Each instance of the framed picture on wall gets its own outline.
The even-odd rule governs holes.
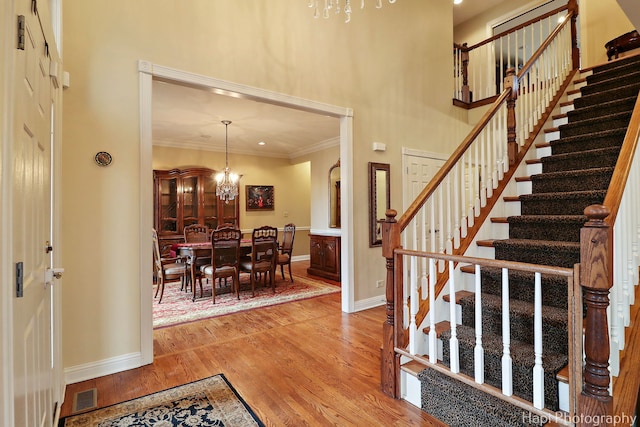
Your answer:
[[[274,186],[264,186],[245,185],[246,201],[246,211],[267,210],[274,210]]]

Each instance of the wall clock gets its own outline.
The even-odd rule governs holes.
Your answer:
[[[96,154],[94,159],[96,163],[100,166],[107,166],[111,164],[112,160],[112,156],[107,152],[101,151]]]

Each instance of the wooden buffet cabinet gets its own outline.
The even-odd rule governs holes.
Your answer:
[[[310,266],[307,270],[308,274],[323,277],[331,280],[340,281],[341,271],[340,236],[309,234],[310,244]]]
[[[215,170],[204,168],[188,168],[188,169],[154,170],[154,227],[158,232],[161,253],[166,253],[172,244],[183,241],[183,231],[185,226],[193,224],[207,225],[213,231],[219,224],[232,223],[239,227],[239,197],[227,203],[221,200],[216,196]]]

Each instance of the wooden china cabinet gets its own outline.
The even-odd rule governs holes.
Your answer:
[[[219,224],[231,223],[239,227],[239,196],[228,202],[221,201],[216,195],[215,170],[204,168],[188,168],[189,169],[154,170],[154,226],[158,232],[160,250],[164,255],[172,244],[182,242],[184,227],[193,224],[207,225],[213,231]]]

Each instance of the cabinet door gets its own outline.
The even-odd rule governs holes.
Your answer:
[[[323,239],[319,237],[312,236],[310,242],[310,268],[319,269],[323,269]]]
[[[333,238],[328,238],[323,241],[324,269],[327,271],[334,273],[338,273],[338,258],[337,239]]]
[[[193,176],[191,177],[182,177],[182,189],[183,207],[182,211],[183,215],[183,227],[190,225],[199,223],[199,202],[198,181],[198,177]]]
[[[218,217],[218,203],[219,201],[216,195],[216,184],[213,176],[202,176],[203,198],[203,218],[204,224],[213,230],[219,225]]]
[[[177,178],[160,178],[159,186],[158,205],[158,233],[178,232],[178,182]]]

